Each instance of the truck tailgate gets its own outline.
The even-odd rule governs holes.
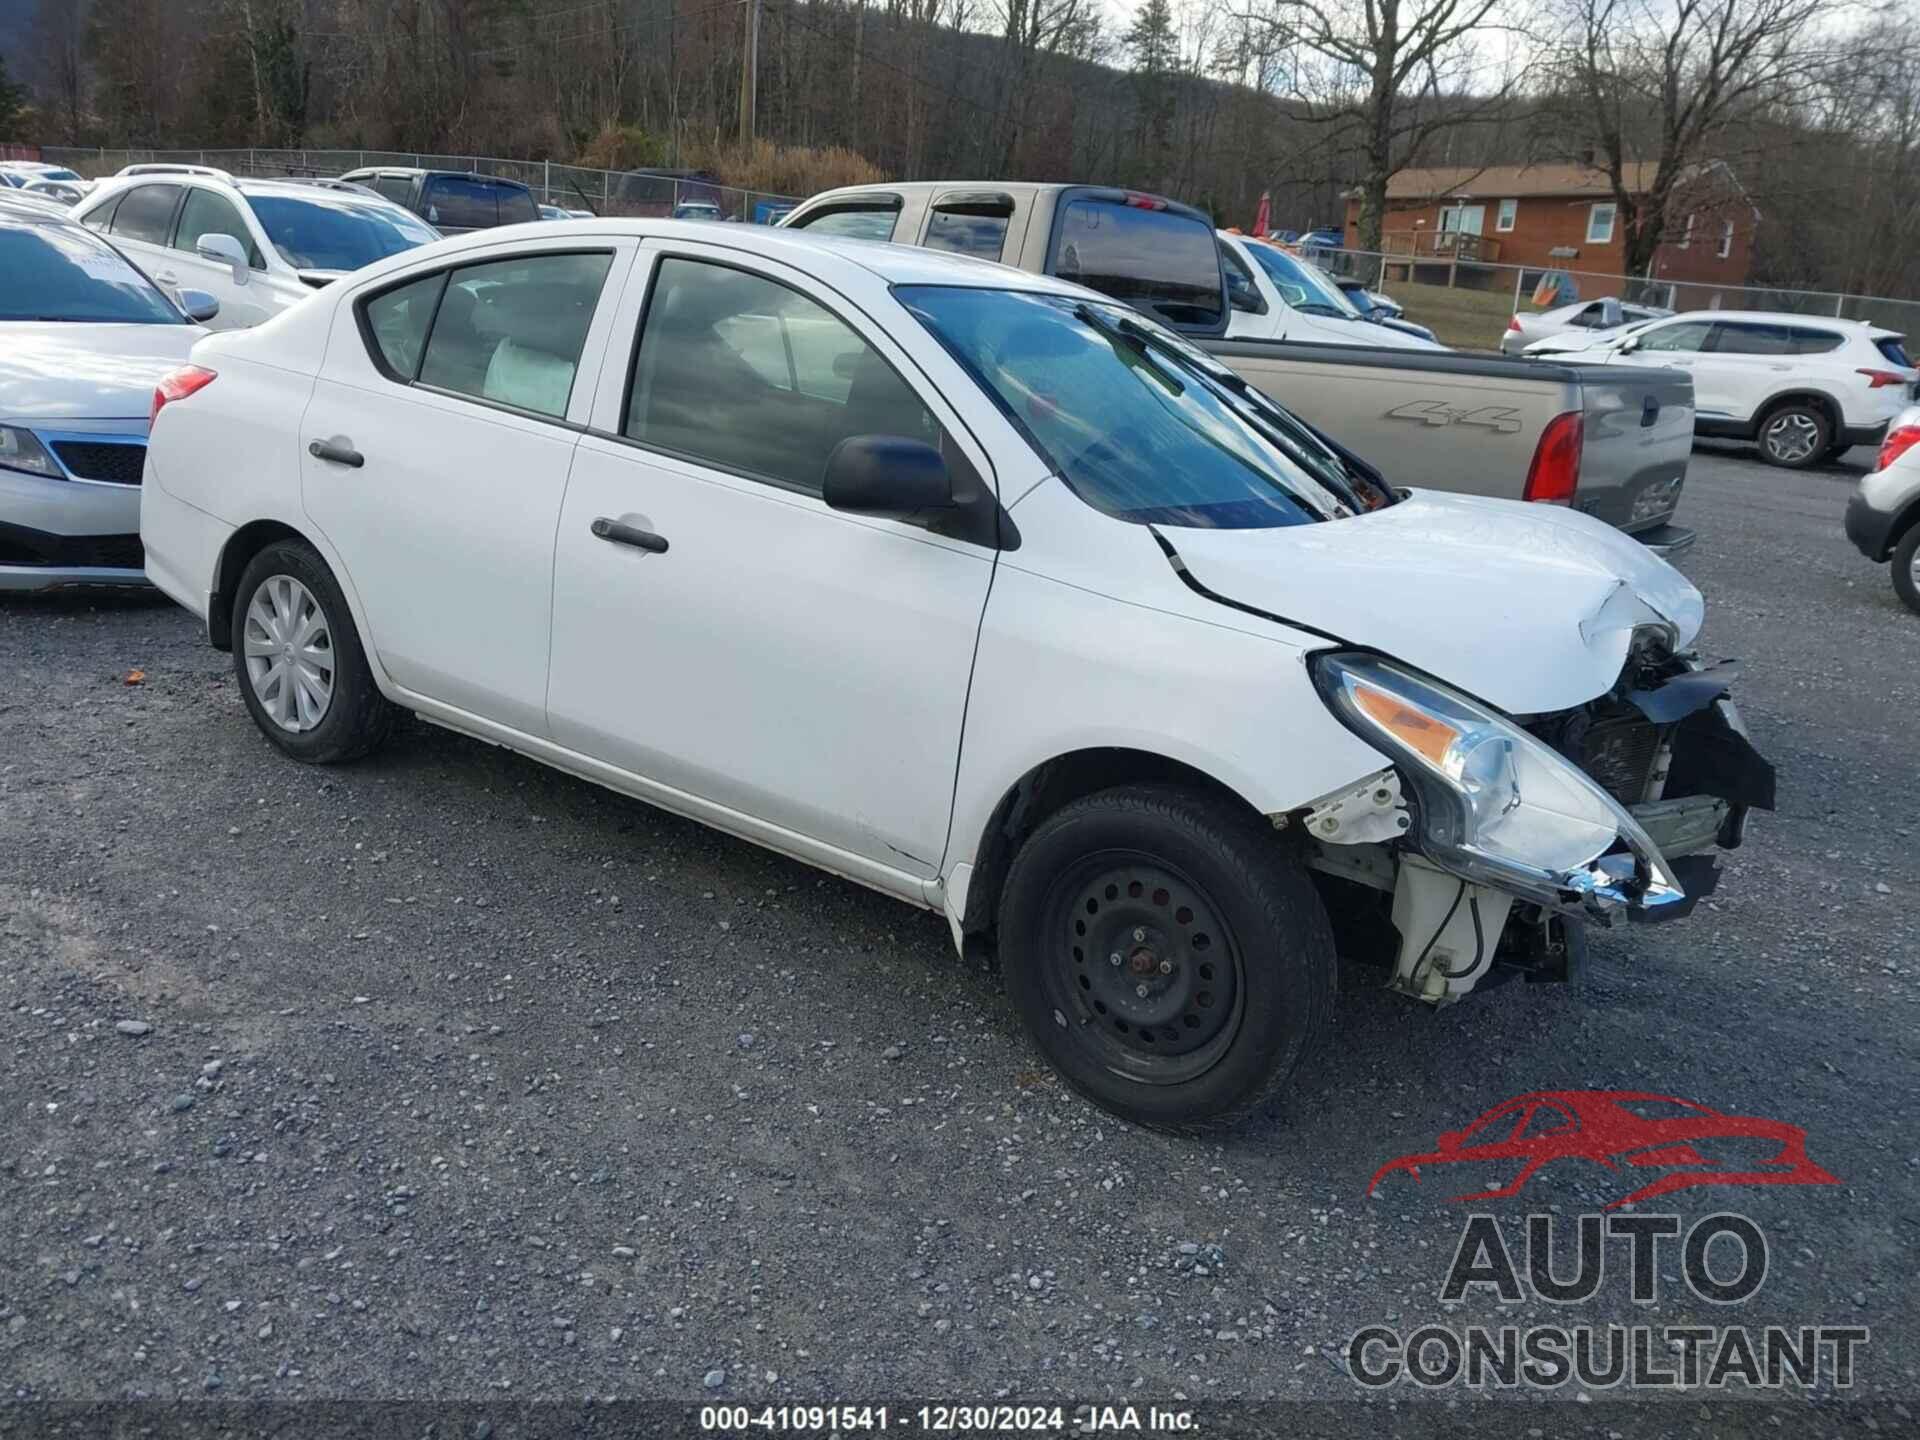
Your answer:
[[[1667,524],[1678,504],[1693,443],[1694,401],[1692,377],[1683,370],[1622,365],[1571,365],[1582,398],[1584,444],[1575,507],[1632,533]]]

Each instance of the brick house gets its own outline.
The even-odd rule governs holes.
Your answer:
[[[1401,171],[1390,180],[1381,246],[1391,256],[1406,255],[1425,280],[1436,267],[1462,282],[1472,262],[1577,273],[1583,297],[1618,292],[1624,287],[1624,228],[1605,173],[1582,165],[1547,164],[1522,166],[1448,167]],[[1677,284],[1735,286],[1746,284],[1758,213],[1724,164],[1715,162],[1697,168],[1674,191],[1675,214],[1648,278]],[[1351,192],[1347,198],[1346,245],[1358,249],[1359,196]],[[1650,164],[1630,168],[1629,184],[1638,187],[1654,173]],[[1622,277],[1620,286],[1609,286],[1606,277]]]

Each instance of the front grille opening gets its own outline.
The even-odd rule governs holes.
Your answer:
[[[60,461],[72,475],[85,479],[125,485],[141,484],[146,448],[144,443],[74,441],[53,441],[52,448]]]
[[[1661,744],[1661,728],[1636,711],[1632,715],[1598,720],[1589,727],[1581,746],[1580,767],[1620,803],[1629,806],[1642,802]]]

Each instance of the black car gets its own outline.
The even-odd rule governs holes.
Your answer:
[[[339,178],[368,188],[421,216],[446,236],[503,225],[538,221],[541,217],[533,191],[523,183],[503,177],[465,172],[402,167],[370,167],[351,171]]]

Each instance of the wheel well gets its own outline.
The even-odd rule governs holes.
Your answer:
[[[1888,531],[1885,544],[1886,558],[1902,541],[1908,532],[1920,524],[1920,496],[1917,496],[1906,504],[1896,516]]]
[[[262,520],[243,526],[230,537],[223,550],[216,574],[213,592],[209,599],[208,626],[210,641],[216,649],[227,650],[231,649],[231,615],[235,588],[250,561],[269,544],[281,539],[291,539],[306,543],[305,537],[291,527],[280,522]]]
[[[1807,405],[1822,411],[1835,435],[1843,426],[1843,419],[1839,405],[1833,398],[1821,392],[1791,392],[1770,398],[1762,408],[1755,422],[1756,433],[1763,427],[1768,419],[1781,408],[1793,405]]]
[[[962,930],[968,936],[986,936],[997,923],[999,900],[1013,857],[1032,833],[1047,818],[1074,800],[1115,786],[1152,782],[1175,782],[1212,794],[1243,810],[1252,810],[1244,799],[1227,786],[1193,766],[1150,752],[1121,748],[1097,748],[1068,753],[1033,767],[997,803],[975,853],[973,874],[968,887]]]

